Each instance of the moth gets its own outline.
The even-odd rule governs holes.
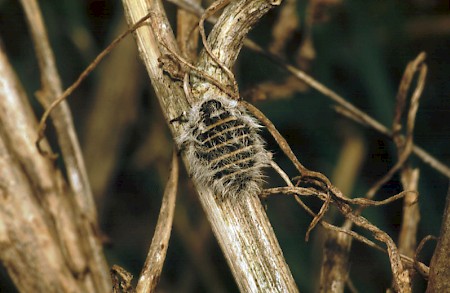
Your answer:
[[[191,174],[199,184],[212,189],[217,195],[223,199],[227,198],[236,199],[247,196],[256,195],[261,192],[264,179],[262,169],[270,164],[271,154],[265,150],[265,144],[259,133],[262,127],[255,118],[250,115],[237,101],[224,96],[206,96],[194,105],[187,115],[187,121],[184,130],[177,140],[178,143],[185,152],[191,168]]]

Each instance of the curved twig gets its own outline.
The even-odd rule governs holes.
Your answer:
[[[168,247],[174,214],[177,189],[178,187],[178,174],[179,172],[177,150],[173,150],[170,175],[165,189],[162,203],[157,223],[154,234],[147,256],[145,263],[140,275],[136,288],[136,293],[154,292],[155,288],[159,281],[161,273]]]
[[[75,82],[71,85],[58,97],[53,101],[45,111],[40,120],[38,128],[38,137],[36,141],[36,145],[40,152],[45,155],[47,152],[41,148],[40,143],[45,135],[46,123],[48,118],[54,109],[64,101],[67,97],[73,93],[73,92],[81,83],[98,65],[121,41],[124,38],[134,31],[139,27],[147,20],[152,16],[152,13],[148,13],[147,15],[143,17],[135,24],[131,28],[124,32],[115,39],[99,54],[96,57],[89,65],[79,76]]]

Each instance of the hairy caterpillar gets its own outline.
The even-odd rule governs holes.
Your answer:
[[[195,104],[188,115],[188,121],[183,133],[178,139],[178,143],[186,153],[187,158],[190,164],[192,176],[202,185],[211,188],[219,197],[236,199],[245,196],[261,193],[263,178],[262,168],[270,164],[270,155],[264,148],[264,143],[258,132],[261,127],[257,121],[247,113],[246,109],[233,100],[225,97],[215,96],[207,96]]]

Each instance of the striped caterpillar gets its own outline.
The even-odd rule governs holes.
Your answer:
[[[251,195],[257,195],[261,192],[264,176],[261,168],[268,166],[271,158],[270,154],[264,149],[264,142],[258,133],[261,126],[237,101],[221,96],[207,96],[193,106],[188,116],[188,121],[183,133],[177,140],[182,149],[186,151],[186,155],[191,167],[191,173],[198,183],[205,187],[211,188],[222,199],[228,198],[235,199]]]

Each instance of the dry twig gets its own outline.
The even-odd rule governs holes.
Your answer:
[[[133,276],[127,271],[121,267],[117,265],[113,265],[110,271],[111,278],[112,282],[112,289],[113,293],[134,293],[136,292],[133,287],[132,282]]]
[[[392,139],[392,134],[390,130],[364,112],[353,105],[335,92],[301,70],[283,61],[280,57],[265,50],[249,39],[244,39],[244,45],[246,48],[265,56],[283,69],[290,73],[296,78],[322,94],[337,104],[335,108],[337,112],[365,126],[369,127],[382,134]],[[416,155],[417,157],[437,171],[448,178],[450,178],[450,168],[417,145],[412,145],[412,153]],[[186,0],[167,0],[182,8],[199,16],[203,15],[204,9]],[[208,19],[214,23],[216,22],[212,19]]]
[[[432,240],[437,240],[437,238],[436,237],[431,235],[427,235],[420,241],[414,253],[414,268],[426,279],[428,279],[429,274],[429,270],[423,270],[423,269],[419,264],[418,266],[419,262],[418,260],[421,252],[426,243]]]
[[[98,65],[122,40],[124,38],[134,31],[139,27],[147,20],[152,16],[152,13],[148,13],[136,22],[133,26],[113,40],[94,60],[89,65],[79,76],[75,82],[66,89],[63,93],[58,95],[57,98],[52,101],[42,116],[40,120],[39,126],[38,130],[39,136],[36,142],[37,147],[40,149],[40,142],[43,138],[46,127],[46,123],[48,118],[56,107],[65,101],[69,95],[73,93],[73,92],[80,84]]]
[[[399,154],[399,158],[395,165],[379,180],[377,181],[367,193],[367,198],[373,198],[375,194],[386,182],[390,180],[392,176],[402,168],[409,157],[413,149],[413,134],[416,114],[418,109],[419,100],[424,87],[427,68],[423,63],[426,55],[422,52],[416,59],[408,65],[401,83],[397,97],[398,105],[396,109],[396,113],[394,119],[392,132],[394,141],[397,146]],[[401,124],[401,118],[406,100],[406,96],[414,74],[419,69],[420,73],[416,88],[411,99],[411,105],[408,114],[406,139],[400,134]]]
[[[75,290],[91,292],[108,290],[110,286],[106,263],[100,242],[97,236],[98,229],[95,209],[69,110],[66,105],[57,110],[53,117],[69,180],[70,189],[67,185],[60,171],[48,160],[38,153],[34,143],[37,138],[37,124],[30,106],[22,88],[7,60],[2,47],[1,52],[3,94],[2,133],[3,139],[8,142],[2,154],[4,176],[1,177],[4,194],[11,199],[3,204],[1,226],[5,225],[3,231],[7,237],[3,238],[2,259],[16,285],[25,292],[33,291],[52,292],[67,292]],[[42,89],[36,94],[42,104],[47,105],[61,90],[61,85],[39,8],[36,2],[22,0],[22,4],[31,32],[41,73]],[[50,154],[50,148],[45,141],[42,147]],[[22,193],[22,197],[10,196]],[[20,199],[19,206],[15,203]],[[15,185],[20,183],[20,189]],[[21,167],[16,169],[18,163]]]
[[[165,190],[161,207],[157,224],[155,230],[151,245],[148,252],[146,261],[143,268],[136,287],[136,292],[141,293],[154,292],[155,288],[159,281],[166,254],[168,247],[174,214],[177,189],[178,187],[178,163],[177,152],[174,150],[172,157],[171,172]]]
[[[427,67],[424,62],[425,58],[425,54],[421,53],[417,58],[408,64],[398,90],[397,99],[397,104],[392,128],[393,138],[398,150],[399,161],[396,165],[404,160],[401,170],[401,179],[404,190],[418,190],[419,171],[406,164],[406,160],[411,153],[413,144],[413,133],[416,115],[418,108],[420,97],[424,87]],[[399,239],[399,251],[408,256],[413,256],[416,244],[416,237],[420,216],[418,201],[416,196],[411,194],[404,197],[403,216]],[[401,137],[400,132],[402,128],[401,120],[403,115],[408,94],[411,84],[416,72],[419,74],[416,87],[411,98],[409,110],[407,114],[405,142]]]
[[[335,108],[337,112],[365,126],[369,127],[382,134],[392,139],[392,133],[383,125],[347,101],[342,97],[301,70],[280,60],[277,56],[270,54],[253,42],[247,39],[245,42],[246,47],[251,49],[266,56],[278,65],[292,74],[297,78],[338,104]],[[417,145],[412,145],[412,151],[416,156],[446,177],[450,178],[450,168],[440,161],[432,156]]]
[[[237,204],[226,201],[221,203],[208,189],[198,189],[201,202],[238,285],[242,291],[268,290],[292,292],[297,291],[294,281],[285,263],[280,249],[258,197],[248,198]],[[136,40],[143,59],[167,121],[179,117],[181,113],[190,111],[182,90],[174,81],[164,75],[159,66],[157,59],[168,50],[157,40],[164,40],[164,44],[177,54],[176,43],[171,31],[160,2],[155,2],[123,0],[128,22],[133,25],[146,11],[151,11],[158,17],[151,17],[149,21],[150,26],[139,28],[136,32]],[[242,40],[249,29],[261,16],[271,8],[273,4],[263,1],[237,1],[232,3],[224,10],[217,24],[209,36],[209,42],[212,52],[220,48],[220,54],[216,55],[222,64],[230,68],[234,62],[242,44]],[[204,53],[199,56],[198,68],[222,82],[222,70],[214,71],[215,66],[208,60],[209,56]],[[211,87],[209,82],[194,82],[193,89],[193,96],[197,99],[208,90],[217,91],[217,87]],[[180,133],[183,127],[178,123],[170,123],[169,127],[176,138]],[[189,171],[189,164],[185,160],[185,164]],[[215,94],[224,95],[220,90]],[[234,22],[239,18],[241,22]]]
[[[40,155],[35,146],[37,122],[24,91],[5,55],[2,46],[0,46],[0,196],[0,259],[20,292],[103,292],[110,287],[109,276],[104,277],[108,270],[96,261],[104,255],[91,256],[98,251],[87,245],[86,239],[96,239],[93,229],[85,230],[85,223],[61,172],[48,160]],[[43,141],[43,147],[50,150],[47,143]]]
[[[400,194],[381,202],[376,202],[365,199],[347,199],[338,189],[334,187],[326,177],[320,173],[311,171],[305,168],[298,160],[295,156],[284,138],[280,135],[271,122],[255,108],[248,104],[246,105],[262,122],[263,120],[269,130],[282,149],[291,160],[299,171],[300,175],[298,179],[300,183],[306,183],[314,185],[314,189],[293,186],[292,181],[285,192],[318,196],[324,203],[318,214],[316,214],[309,210],[308,212],[313,215],[313,219],[307,233],[308,238],[309,232],[319,223],[327,227],[322,218],[331,203],[335,204],[346,217],[352,222],[372,232],[377,239],[385,243],[391,260],[391,264],[395,279],[395,282],[401,292],[409,292],[409,279],[404,270],[396,247],[391,238],[385,233],[373,225],[353,211],[349,204],[355,204],[364,206],[384,204],[401,197],[405,194]],[[146,31],[150,33],[149,40],[159,40],[159,45],[149,45],[139,33],[137,35],[141,51],[145,51],[143,44],[150,46],[150,53],[143,56],[160,100],[165,112],[166,117],[176,117],[171,115],[182,109],[186,108],[187,104],[182,100],[182,93],[175,84],[163,76],[160,70],[156,69],[154,56],[160,56],[162,51],[167,50],[173,55],[177,57],[179,62],[189,64],[189,62],[185,61],[177,54],[170,28],[162,28],[157,26],[163,24],[163,26],[168,24],[159,1],[155,1],[151,7],[156,11],[160,12],[161,18],[159,16],[149,20],[153,29]],[[221,29],[220,25],[216,26],[217,29],[211,34],[210,41],[213,46],[210,48],[203,29],[203,22],[209,16],[210,12],[220,8],[229,2],[225,0],[210,10],[208,9],[202,17],[200,21],[202,38],[205,44],[205,49],[209,56],[208,58],[205,53],[199,58],[199,65],[200,71],[210,72],[212,76],[218,76],[218,80],[222,82],[227,79],[224,77],[228,75],[228,80],[232,82],[234,93],[237,93],[237,86],[232,73],[227,67],[233,64],[241,45],[247,31],[258,18],[268,10],[270,6],[267,7],[260,3],[262,12],[255,13],[254,18],[249,21],[243,32],[236,33],[237,42],[228,43],[220,38],[221,34],[230,33],[225,29]],[[397,171],[402,167],[409,156],[413,151],[430,161],[431,157],[426,157],[422,151],[413,145],[412,134],[414,126],[415,115],[417,111],[418,103],[418,99],[423,88],[424,80],[426,73],[426,67],[421,67],[421,74],[419,80],[419,85],[414,93],[408,117],[407,133],[404,139],[395,128],[400,124],[395,124],[392,133],[385,130],[385,134],[392,136],[399,149],[399,155],[400,159],[394,167],[369,194],[374,195],[377,189]],[[82,163],[77,162],[79,155],[77,148],[77,142],[72,139],[71,143],[74,150],[70,150],[71,153],[65,157],[69,170],[69,175],[74,174],[79,175],[83,180],[82,185],[79,189],[83,189],[88,200],[83,201],[78,198],[80,207],[88,206],[88,209],[82,210],[82,214],[91,208],[89,215],[91,218],[95,214],[92,209],[89,187],[85,179],[84,168]],[[256,222],[252,222],[252,219],[246,218],[243,221],[249,221],[247,228],[254,229],[256,223],[265,225],[266,220],[259,210],[257,199],[253,198],[235,210],[239,213],[249,210],[248,216],[257,215],[263,218],[258,218]],[[38,142],[42,139],[45,126],[45,122],[50,112],[73,91],[93,68],[88,68],[80,77],[62,96],[51,104],[41,120]],[[303,74],[299,74],[298,70],[286,64],[285,68],[295,74],[299,79],[306,80],[311,85],[315,85],[318,90],[326,92],[329,97],[342,99],[334,93]],[[233,208],[227,202],[222,205],[216,203],[211,204],[206,197],[212,197],[209,191],[199,191],[206,210],[221,209],[225,211],[232,211]],[[361,121],[367,122],[373,127],[383,130],[374,120],[347,103],[341,103],[347,106],[346,111]],[[284,265],[282,258],[276,259],[283,270],[285,280],[283,284],[279,283],[275,284],[276,288],[283,288],[294,292],[296,289],[292,282],[289,270]],[[231,240],[225,238],[229,236],[233,243],[240,240],[232,238],[237,236],[244,231],[240,231],[236,234],[220,235],[221,228],[213,227],[221,242],[223,248],[226,252],[225,244]],[[204,81],[194,80],[195,94],[197,97],[211,90]],[[225,218],[224,222],[215,221],[214,215],[209,215],[211,222],[218,225],[229,224],[228,221],[234,222],[238,222],[234,214],[223,213],[219,217]],[[265,230],[260,230],[256,232],[243,230],[254,236],[262,236],[256,233],[261,233],[265,236],[272,233],[269,226],[264,226]],[[251,13],[250,8],[243,6],[239,6],[233,3],[229,11],[234,12],[238,12],[238,8],[247,13]],[[450,173],[447,167],[434,160],[433,165],[448,176]],[[138,14],[143,11],[129,7],[127,11],[130,23],[135,19],[134,12],[139,10]],[[275,252],[280,251],[275,239],[270,239],[271,245]],[[94,247],[95,253],[99,252],[96,241],[91,238],[88,244]],[[223,72],[218,72],[216,67],[210,64],[209,58],[213,59]],[[181,128],[174,126],[170,128],[174,134],[178,134]],[[239,283],[241,289],[250,289],[249,284]],[[97,254],[101,256],[95,258],[96,263],[102,265],[101,254]],[[249,268],[253,273],[260,274],[261,270],[253,268]],[[146,19],[143,19],[126,33],[136,28]],[[97,288],[101,288],[104,282],[100,278],[100,282],[96,284]],[[68,156],[74,156],[75,163],[71,164]],[[56,69],[55,72],[48,74],[53,78],[57,78]],[[219,25],[227,16],[226,11],[223,16],[219,21]],[[278,172],[286,179],[287,176],[279,168]],[[235,271],[235,276],[243,276],[242,272]],[[44,92],[49,81],[43,81]],[[75,172],[70,174],[70,167],[75,166]],[[354,237],[358,237],[350,231],[344,231]],[[262,256],[264,262],[268,263],[267,256]],[[67,111],[65,114],[68,118],[70,127],[70,116]],[[212,89],[227,92],[218,85],[218,89]],[[169,84],[169,89],[165,90],[161,88]],[[52,90],[56,92],[61,91],[60,87]],[[173,94],[173,98],[168,98],[166,94]],[[74,190],[75,194],[80,194],[81,190]],[[399,106],[400,118],[403,107]],[[83,267],[80,264],[70,264],[74,266]],[[222,48],[226,52],[230,52],[230,55],[223,53]],[[404,100],[400,100],[399,105],[404,104]],[[209,82],[216,79],[213,77],[209,80],[205,79]],[[235,265],[230,259],[229,261],[231,266]],[[95,61],[97,64],[104,56]],[[168,104],[173,101],[178,101],[172,105]],[[267,193],[275,192],[275,190],[268,190]],[[149,268],[147,265],[144,270],[148,272]],[[273,5],[278,4],[274,2],[269,4]],[[263,247],[257,247],[261,251]],[[90,218],[93,224],[95,221]],[[1,186],[3,192],[4,185]],[[160,273],[160,266],[159,270],[156,274]],[[71,136],[70,131],[67,135]],[[330,230],[335,228],[328,227]],[[42,149],[46,148],[45,144]],[[54,84],[58,85],[58,81]],[[171,212],[173,215],[173,207]],[[151,16],[151,13],[146,16]],[[276,170],[276,165],[273,165]],[[85,205],[80,205],[80,202]],[[85,231],[82,233],[89,233]],[[141,285],[147,287],[147,285]]]
[[[299,198],[299,195],[309,195],[307,196],[315,195],[321,198],[325,198],[326,194],[321,194],[316,191],[312,191],[311,189],[295,187],[287,175],[275,162],[271,162],[272,167],[283,179],[286,183],[287,187],[276,188],[268,189],[264,190],[261,196],[264,198],[272,194],[280,194],[293,195],[298,204],[310,215],[314,217],[318,216]],[[327,222],[323,220],[320,220],[319,223],[322,227],[328,230],[339,233],[345,234],[350,237],[367,245],[368,246],[380,251],[387,253],[387,251],[374,243],[374,242],[360,235],[353,231],[343,228],[332,225]],[[400,258],[411,267],[413,266],[416,260],[404,255],[400,255]],[[420,270],[427,274],[429,268],[425,265],[423,263],[417,262],[418,266],[420,266]]]
[[[247,109],[266,126],[269,131],[277,142],[282,150],[296,167],[300,174],[296,179],[300,183],[313,186],[322,191],[324,200],[328,200],[328,193],[331,197],[340,211],[350,222],[370,231],[376,239],[386,244],[389,257],[394,278],[394,284],[397,290],[401,292],[411,292],[409,276],[403,266],[396,246],[392,239],[383,231],[358,214],[353,212],[352,208],[347,203],[348,199],[334,186],[331,183],[326,176],[318,172],[308,170],[300,163],[293,153],[290,147],[285,140],[276,129],[274,125],[264,115],[264,114],[250,104],[243,102]],[[314,218],[313,224],[320,222],[320,215],[318,219]]]

